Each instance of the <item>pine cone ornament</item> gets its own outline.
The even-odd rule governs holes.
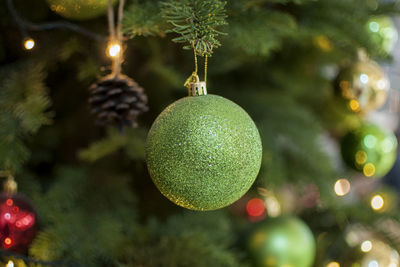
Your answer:
[[[91,113],[95,114],[97,117],[96,123],[103,126],[110,125],[117,125],[121,128],[125,126],[134,127],[138,126],[136,119],[142,113],[148,111],[147,101],[147,97],[142,87],[141,87],[132,79],[124,75],[110,75],[101,79],[95,83],[89,88],[90,92],[89,103],[91,107]]]

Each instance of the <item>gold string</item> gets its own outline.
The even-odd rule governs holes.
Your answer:
[[[207,75],[208,61],[208,57],[209,56],[205,55],[204,71],[204,81],[206,84],[207,80]]]
[[[198,69],[198,62],[196,50],[194,48],[194,59],[195,69],[194,71],[197,75]]]
[[[195,68],[191,75],[187,78],[184,84],[184,86],[188,88],[188,92],[190,96],[190,93],[191,83],[198,82],[199,82],[198,69],[198,62],[196,50],[194,48],[194,62]]]
[[[108,22],[110,38],[110,41],[114,42],[116,38],[115,29],[114,18],[114,14],[112,0],[108,0]]]

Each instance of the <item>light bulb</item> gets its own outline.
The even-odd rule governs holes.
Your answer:
[[[7,267],[14,267],[14,262],[11,260],[9,260],[6,266]]]
[[[118,56],[121,51],[121,45],[117,43],[111,43],[108,45],[107,52],[108,56],[109,56],[113,58]]]
[[[29,39],[25,39],[24,43],[24,47],[26,50],[30,50],[34,48],[35,45],[35,41],[31,38],[27,38]]]

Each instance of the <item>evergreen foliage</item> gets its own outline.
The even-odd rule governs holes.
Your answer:
[[[50,106],[50,102],[44,82],[45,75],[43,71],[43,66],[34,66],[32,62],[15,67],[2,68],[1,75],[2,84],[0,90],[0,122],[2,126],[0,130],[0,166],[5,169],[15,172],[21,169],[21,165],[29,158],[29,150],[24,142],[24,138],[29,137],[37,132],[42,125],[49,124],[51,120],[51,113],[47,112]]]
[[[223,33],[215,29],[219,26],[226,24],[226,13],[224,8],[227,2],[216,0],[195,1],[185,0],[171,0],[162,3],[163,8],[162,12],[165,19],[174,26],[170,31],[178,34],[181,36],[171,39],[175,42],[182,43],[190,43],[183,48],[189,49],[193,48],[196,53],[201,56],[206,55],[210,56],[215,48],[219,47],[221,45],[217,37]]]
[[[21,192],[31,198],[37,210],[40,230],[27,254],[34,259],[59,262],[61,266],[249,266],[243,245],[249,224],[233,207],[222,211],[202,213],[182,211],[160,195],[149,178],[144,161],[144,145],[146,134],[155,118],[169,103],[186,94],[183,74],[192,69],[193,53],[180,50],[180,43],[202,55],[214,55],[209,63],[208,91],[233,100],[249,112],[259,128],[264,149],[262,170],[249,195],[253,195],[259,186],[273,190],[283,185],[294,185],[300,195],[309,183],[318,186],[322,204],[312,209],[296,211],[311,227],[316,235],[325,233],[319,244],[320,249],[315,266],[324,266],[327,256],[336,255],[348,247],[342,246],[344,228],[348,222],[357,222],[369,226],[388,239],[394,247],[400,248],[400,242],[392,228],[383,230],[375,226],[384,220],[399,220],[398,211],[379,214],[372,211],[366,202],[344,203],[333,196],[332,185],[339,176],[322,144],[323,137],[328,134],[337,137],[359,122],[359,116],[350,112],[346,105],[335,97],[333,85],[336,72],[343,65],[356,59],[358,49],[363,48],[375,59],[390,60],[390,56],[379,52],[365,30],[365,22],[375,14],[399,14],[400,6],[395,1],[361,0],[280,0],[191,1],[187,0],[147,1],[128,1],[123,27],[125,34],[133,39],[126,50],[123,71],[144,87],[149,97],[150,112],[141,117],[138,129],[128,129],[123,136],[115,129],[103,130],[95,126],[87,105],[89,85],[108,72],[109,61],[104,56],[106,41],[97,43],[86,37],[62,30],[31,32],[38,44],[32,52],[22,53],[19,44],[21,38],[4,2],[0,3],[0,63],[0,168],[14,172]],[[45,1],[16,1],[16,8],[25,17],[36,22],[46,22],[59,19],[47,6]],[[103,35],[108,31],[106,17],[78,23]]]

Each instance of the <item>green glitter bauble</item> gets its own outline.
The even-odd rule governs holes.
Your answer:
[[[146,145],[146,159],[150,175],[161,193],[176,204],[189,209],[198,210],[212,210],[224,207],[234,202],[247,192],[255,180],[260,168],[262,155],[262,146],[258,130],[249,115],[240,107],[231,101],[215,95],[185,97],[168,106],[156,119],[149,132]]]
[[[66,18],[76,20],[82,20],[91,19],[106,13],[108,5],[108,0],[47,0],[50,7],[53,11]],[[116,3],[116,0],[113,0],[113,3]]]
[[[395,25],[392,19],[388,16],[382,15],[384,16],[376,16],[370,19],[366,24],[366,28],[369,34],[371,40],[382,52],[389,53],[392,51],[398,38],[398,33]]]
[[[348,166],[362,173],[367,176],[383,177],[388,173],[393,166],[396,158],[397,146],[397,140],[394,134],[385,131],[373,124],[363,124],[361,127],[346,134],[341,141],[341,151],[343,159]]]
[[[249,255],[255,267],[281,267],[285,266],[300,267],[309,267],[313,264],[316,252],[316,244],[312,232],[304,222],[294,217],[288,216],[284,216],[284,217],[272,218],[267,219],[259,223],[250,235],[247,246],[248,246]]]

